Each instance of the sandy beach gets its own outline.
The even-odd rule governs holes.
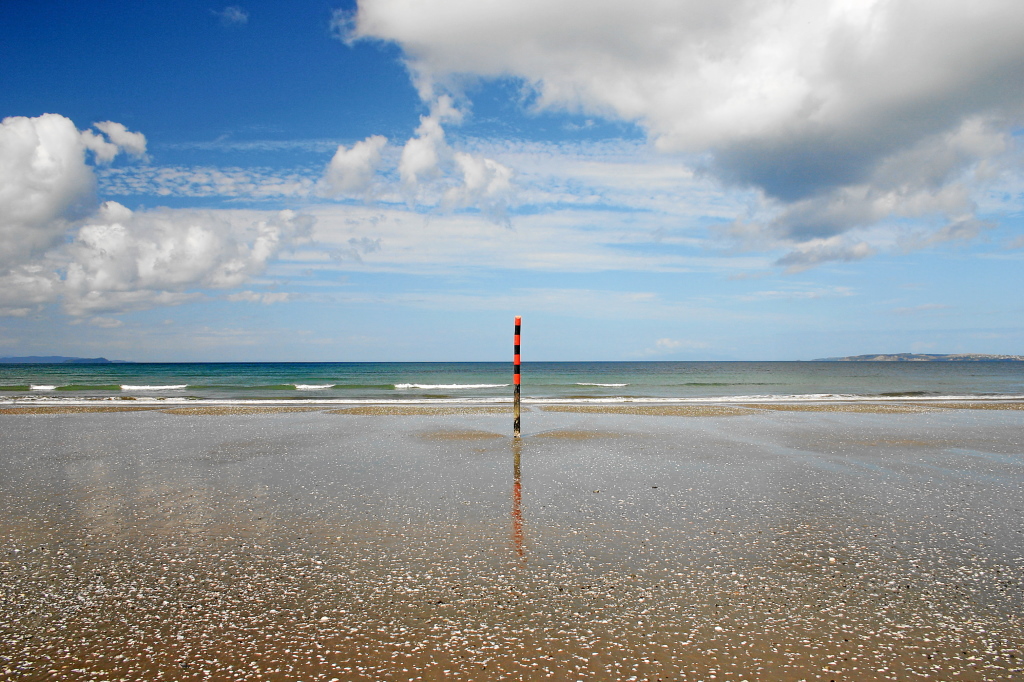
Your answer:
[[[189,408],[100,410],[11,408],[0,411],[0,678],[16,680],[442,680],[1021,680],[1024,611],[1024,415],[1018,406],[928,405],[905,402],[887,408],[769,409],[755,403],[697,409],[534,406],[523,414],[523,441],[512,443],[508,409]]]

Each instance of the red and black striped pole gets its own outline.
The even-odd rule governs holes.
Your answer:
[[[521,409],[520,405],[521,397],[520,387],[521,383],[520,364],[520,345],[521,323],[521,316],[515,316],[514,339],[514,353],[513,376],[514,395],[513,408],[514,417],[513,430],[513,438],[520,438],[520,419]]]

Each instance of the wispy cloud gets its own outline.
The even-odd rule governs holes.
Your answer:
[[[135,167],[97,169],[97,176],[100,190],[105,196],[212,197],[228,199],[258,200],[309,197],[316,185],[319,168],[291,169],[221,167],[143,166]]]
[[[686,301],[670,300],[655,292],[575,288],[541,288],[521,287],[500,292],[452,289],[392,292],[375,292],[360,290],[341,290],[308,294],[310,300],[349,305],[389,306],[422,310],[465,312],[503,312],[514,311],[518,314],[532,314],[541,313],[578,319],[602,320],[612,318],[624,320],[656,320],[676,323],[679,319],[698,320],[748,319],[743,315]]]
[[[840,286],[825,286],[823,287],[795,288],[780,290],[763,290],[740,296],[739,300],[747,301],[770,300],[810,300],[835,297],[848,297],[856,294],[850,287]]]
[[[1022,235],[1010,240],[1006,245],[1005,248],[1009,250],[1015,250],[1024,248],[1024,235]]]
[[[123,321],[115,318],[100,316],[89,318],[88,323],[91,326],[107,329],[117,328],[123,326]]]
[[[950,309],[950,305],[934,303],[930,303],[907,307],[901,307],[893,309],[890,312],[895,315],[910,315],[926,313]]]
[[[247,24],[249,19],[249,13],[241,7],[236,5],[231,5],[219,11],[215,11],[211,10],[215,15],[219,17],[221,24],[225,26],[238,26]]]
[[[292,299],[293,295],[288,292],[256,292],[247,290],[227,295],[226,299],[233,302],[240,302],[257,303],[267,305],[286,302]]]
[[[310,153],[328,154],[335,150],[339,144],[345,144],[342,140],[328,138],[306,139],[291,139],[235,140],[229,135],[224,135],[214,140],[202,141],[168,142],[162,143],[159,148],[168,150],[179,151],[243,152],[255,152],[262,153],[267,152],[294,151]]]
[[[691,339],[679,339],[667,337],[656,339],[653,346],[647,348],[640,352],[638,356],[645,357],[661,356],[678,353],[686,351],[701,350],[709,348],[711,344],[703,341]]]
[[[699,271],[728,273],[767,267],[771,261],[754,255],[718,255],[656,244],[651,238],[651,229],[658,224],[675,227],[673,218],[653,216],[641,226],[629,214],[599,211],[565,210],[517,216],[511,231],[472,215],[421,216],[398,208],[355,206],[319,206],[308,209],[317,221],[312,240],[324,248],[300,250],[286,257],[285,263],[299,268],[329,265],[331,250],[351,248],[352,240],[372,239],[380,247],[362,257],[357,270],[430,274],[442,272],[503,269],[559,272],[632,271]]]

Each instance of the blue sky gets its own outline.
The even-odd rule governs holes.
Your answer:
[[[968,352],[1024,354],[1021,120],[1024,105],[1024,6],[992,0],[970,4],[899,1],[696,2],[366,0],[360,3],[38,2],[0,5],[0,355],[56,354],[170,361],[505,360],[512,315],[524,316],[524,360],[800,359],[877,352]]]

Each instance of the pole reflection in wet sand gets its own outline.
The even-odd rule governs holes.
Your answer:
[[[512,511],[512,541],[513,549],[520,558],[524,557],[524,536],[521,503],[522,499],[521,478],[521,459],[522,441],[515,437],[512,442],[513,462],[513,481],[512,498],[513,502]]]

